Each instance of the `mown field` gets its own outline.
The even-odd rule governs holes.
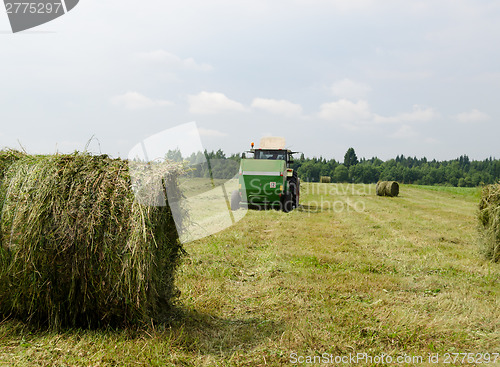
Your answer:
[[[376,197],[374,185],[302,184],[302,208],[286,214],[274,210],[249,212],[242,220],[224,231],[186,245],[187,252],[176,281],[181,292],[178,313],[169,324],[122,330],[69,330],[61,332],[34,330],[17,321],[0,322],[0,365],[20,366],[274,366],[299,364],[298,357],[344,356],[361,353],[371,356],[423,356],[423,365],[431,365],[427,356],[439,354],[441,364],[446,353],[500,353],[500,265],[483,260],[476,241],[478,189],[431,187],[402,185],[398,198]]]

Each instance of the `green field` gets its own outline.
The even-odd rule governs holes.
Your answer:
[[[288,214],[273,210],[249,212],[240,222],[221,232],[186,245],[187,254],[178,274],[177,283],[181,291],[178,314],[168,326],[149,326],[141,329],[55,332],[34,330],[16,321],[0,322],[0,365],[17,366],[266,366],[290,365],[300,356],[320,357],[324,354],[335,356],[364,353],[370,356],[423,356],[423,363],[406,365],[430,365],[427,355],[439,353],[441,365],[447,353],[500,353],[500,265],[485,261],[476,244],[478,189],[431,187],[402,185],[398,198],[376,197],[374,185],[302,184],[301,208]]]

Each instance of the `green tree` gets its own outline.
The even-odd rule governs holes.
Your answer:
[[[335,183],[336,182],[348,182],[349,178],[348,170],[344,165],[340,164],[335,168],[333,178]]]
[[[354,147],[353,149],[352,147],[348,149],[344,157],[344,165],[347,169],[348,168],[357,164],[358,164],[358,159],[355,152]]]
[[[307,161],[303,163],[298,170],[298,176],[303,180],[307,182],[318,182],[319,180],[319,176],[321,167],[321,163],[320,162],[316,162],[313,160],[305,160]]]

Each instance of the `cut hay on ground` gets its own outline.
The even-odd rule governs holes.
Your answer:
[[[331,178],[328,176],[321,176],[320,179],[320,183],[331,183]]]
[[[39,325],[54,327],[76,326],[81,327],[118,326],[136,323],[149,323],[153,320],[160,321],[168,318],[177,291],[174,285],[174,275],[182,249],[169,206],[147,205],[147,193],[142,193],[140,205],[134,198],[131,186],[127,161],[76,153],[69,155],[39,156],[22,155],[13,160],[4,171],[0,187],[0,317],[12,316]],[[179,167],[171,166],[162,172],[170,184],[176,181]],[[158,193],[149,192],[149,201],[154,204],[158,201]]]
[[[393,181],[379,181],[376,186],[376,192],[378,196],[385,196],[394,197],[398,196],[399,192],[399,185],[397,182]]]
[[[483,189],[479,207],[480,234],[483,250],[487,258],[492,260],[495,262],[500,262],[500,183],[486,186]]]

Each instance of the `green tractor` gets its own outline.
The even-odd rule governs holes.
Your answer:
[[[274,137],[261,138],[260,148],[254,148],[254,143],[251,144],[251,150],[247,152],[254,156],[250,158],[242,156],[239,173],[239,189],[234,191],[231,196],[231,210],[238,210],[241,206],[262,208],[263,207],[278,207],[285,212],[289,212],[299,206],[300,186],[300,181],[296,172],[291,167],[293,160],[292,154],[298,153],[285,149],[285,139]]]

